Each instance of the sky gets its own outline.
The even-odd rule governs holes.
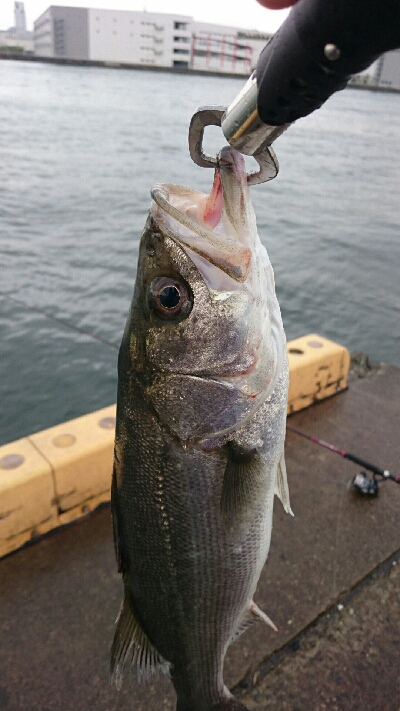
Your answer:
[[[169,13],[187,15],[197,21],[208,22],[268,32],[275,32],[288,14],[288,10],[276,11],[268,10],[262,7],[254,0],[131,0],[25,0],[25,8],[28,30],[33,30],[33,23],[51,4],[68,6],[89,7],[103,9],[130,10]],[[0,30],[7,29],[14,25],[14,0],[0,0]]]

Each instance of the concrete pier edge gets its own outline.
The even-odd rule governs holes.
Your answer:
[[[229,647],[224,666],[224,682],[250,711],[277,709],[284,711],[399,711],[400,679],[398,672],[400,609],[398,604],[400,579],[400,487],[391,481],[380,484],[378,497],[359,495],[351,483],[361,467],[288,430],[285,451],[293,516],[286,515],[280,502],[275,499],[271,547],[253,600],[276,624],[278,632],[263,624],[254,625]],[[109,685],[108,656],[122,594],[122,583],[116,569],[109,504],[103,504],[90,516],[48,532],[37,544],[23,547],[1,559],[0,610],[0,671],[0,706],[7,711],[37,708],[47,711],[86,711],[91,707],[99,711],[175,711],[176,699],[170,680],[162,678],[143,686],[128,674],[120,692]],[[353,354],[347,389],[290,415],[290,425],[398,475],[400,452],[398,425],[400,394],[400,368],[384,364],[371,364],[365,355]],[[62,491],[63,478],[57,475],[59,507],[74,506],[74,487]],[[70,422],[52,438],[65,445],[56,451],[72,452]],[[313,372],[318,377],[327,371],[314,366]],[[291,353],[300,363],[304,354]],[[299,343],[288,346],[302,352]]]
[[[400,548],[385,560],[359,580],[355,585],[338,596],[334,603],[321,612],[306,626],[295,634],[292,638],[261,661],[256,669],[251,669],[243,677],[231,690],[236,697],[242,698],[258,686],[269,673],[280,665],[283,661],[301,648],[303,640],[322,622],[340,615],[343,609],[350,604],[355,597],[369,588],[376,580],[386,578],[393,566],[400,564]]]

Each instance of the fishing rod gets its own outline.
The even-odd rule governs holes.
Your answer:
[[[364,471],[359,472],[352,481],[354,487],[360,494],[376,496],[378,493],[378,484],[383,481],[390,480],[400,485],[400,477],[393,475],[390,471],[381,469],[375,465],[370,463],[323,440],[308,434],[292,426],[287,424],[287,429],[357,464],[361,466],[365,469],[373,473],[373,477],[371,480]],[[377,476],[383,478],[378,482]]]

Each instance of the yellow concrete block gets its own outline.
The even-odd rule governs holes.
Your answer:
[[[54,481],[50,465],[43,456],[26,437],[0,447],[0,556],[4,555],[17,548],[36,535],[44,533],[57,524],[57,508],[54,501]]]
[[[290,373],[290,380],[288,402],[288,414],[304,408],[315,402],[330,396],[342,390],[347,387],[347,378],[350,365],[350,354],[346,348],[334,342],[315,334],[308,335],[291,341],[287,343]]]
[[[107,490],[86,500],[71,508],[59,513],[57,525],[63,525],[87,515],[96,509],[99,505],[110,501],[111,495],[110,487]]]
[[[31,538],[88,513],[101,503],[110,499],[110,489],[115,429],[116,405],[111,406],[0,447],[0,556],[15,549]],[[290,378],[288,413],[294,412],[346,388],[351,355],[344,347],[316,334],[310,335],[288,342]]]
[[[90,499],[106,493],[108,499],[111,481],[115,427],[116,405],[105,408],[30,436],[30,440],[45,457],[51,465],[54,474],[56,497],[61,524],[85,512]],[[73,509],[77,512],[72,517],[69,512]]]

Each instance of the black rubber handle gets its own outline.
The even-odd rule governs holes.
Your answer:
[[[333,93],[345,87],[350,77],[366,68],[382,53],[400,46],[400,0],[299,0],[282,26],[262,51],[257,65],[258,109],[260,117],[265,123],[276,126],[291,122],[310,113],[321,106]]]

